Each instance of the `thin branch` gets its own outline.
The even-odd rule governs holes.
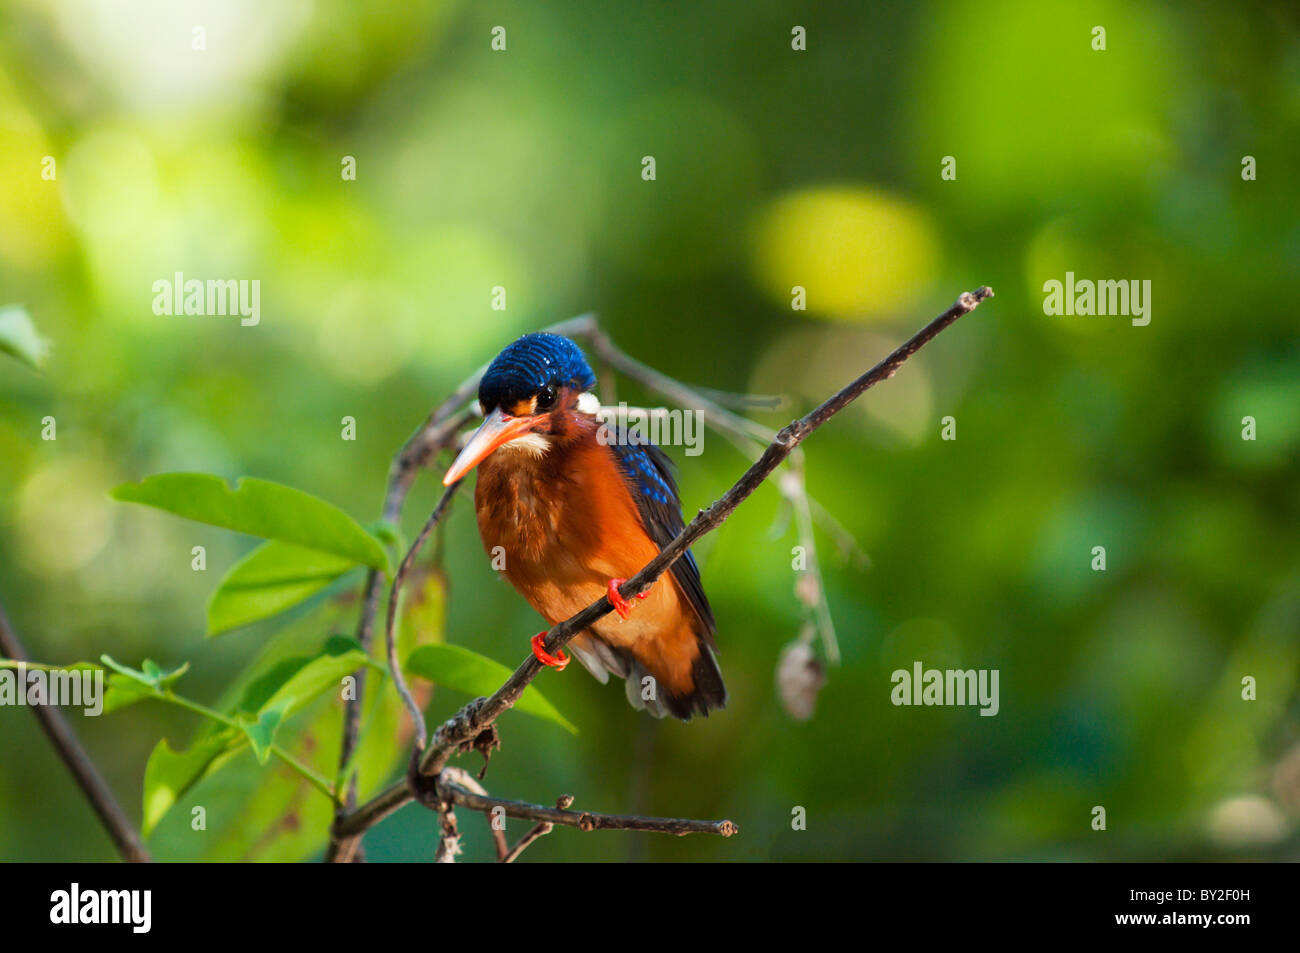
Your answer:
[[[635,359],[618,348],[593,319],[586,329],[579,329],[574,332],[589,343],[593,352],[602,361],[680,406],[699,409],[707,420],[722,432],[736,438],[737,446],[748,451],[757,451],[772,438],[770,432],[760,425],[728,410],[716,401]]]
[[[842,560],[860,569],[864,569],[871,565],[870,557],[863,551],[850,531],[813,496],[807,495],[806,499],[812,511],[814,520],[819,523],[829,533],[835,542]]]
[[[472,792],[487,797],[488,793],[473,775],[461,768],[450,766],[445,769],[444,776],[451,782],[459,785]],[[493,837],[499,862],[503,861],[509,853],[509,846],[503,829],[498,829],[494,824],[491,815],[484,816]]]
[[[435,863],[455,863],[455,857],[461,853],[460,835],[455,814],[449,807],[439,811],[440,829],[439,845],[435,855]]]
[[[73,730],[58,708],[51,704],[38,703],[30,706],[50,741],[69,770],[112,839],[123,859],[128,862],[150,862],[151,858],[138,832],[128,818],[91,759],[78,740]],[[26,662],[28,656],[0,605],[0,649],[4,656],[15,661]]]
[[[704,420],[751,460],[756,460],[776,436],[774,431],[726,409],[722,404],[743,402],[748,395],[736,395],[685,385],[626,354],[596,325],[584,336],[605,366],[614,367],[675,404],[700,410]],[[817,520],[832,534],[841,550],[861,564],[867,561],[856,541],[824,508],[808,495],[804,478],[804,459],[802,449],[796,448],[789,456],[789,468],[797,473],[797,481],[781,481],[778,486],[798,521],[799,542],[808,557],[806,573],[812,584],[801,589],[806,594],[812,589],[813,601],[808,605],[816,619],[826,658],[831,664],[839,664],[839,651],[814,537],[812,521]],[[647,414],[649,420],[666,415],[669,411],[619,407],[629,413]],[[614,412],[616,408],[602,408],[602,412]],[[759,397],[753,402],[772,399]]]
[[[983,286],[974,292],[962,294],[954,305],[906,341],[889,356],[800,419],[794,421],[779,432],[757,460],[722,497],[701,512],[659,554],[619,588],[626,599],[645,591],[699,538],[718,527],[793,452],[804,439],[867,390],[896,373],[899,367],[929,341],[994,293]],[[532,653],[491,697],[476,699],[439,727],[419,766],[424,777],[437,777],[453,754],[491,726],[500,715],[511,708],[542,667]],[[345,836],[358,835],[416,796],[409,776],[345,817],[336,827]],[[543,645],[552,654],[614,609],[607,596],[603,597],[549,630]],[[567,823],[554,817],[540,816],[558,823]],[[668,378],[664,386],[677,386]],[[616,364],[611,354],[602,356]]]
[[[789,402],[789,398],[781,393],[772,395],[729,392],[701,386],[696,385],[692,388],[720,405],[730,408],[741,410],[778,410],[784,408]]]
[[[631,815],[614,815],[572,810],[479,795],[443,779],[438,785],[438,790],[443,797],[457,805],[489,814],[498,809],[510,817],[540,821],[575,828],[587,832],[598,830],[619,830],[666,833],[680,836],[693,833],[709,833],[728,838],[739,832],[739,828],[730,820],[711,821]]]
[[[553,831],[554,823],[550,821],[541,821],[533,827],[512,847],[498,858],[501,863],[513,863],[522,853],[529,846],[537,840]],[[565,794],[559,797],[556,802],[556,809],[564,810],[571,806],[574,800],[574,796]]]
[[[415,752],[412,756],[411,770],[416,772],[418,765],[418,753],[423,751],[426,745],[427,727],[420,707],[415,701],[406,683],[397,654],[395,628],[401,588],[420,550],[429,536],[440,521],[461,482],[457,481],[446,488],[417,538],[409,549],[394,577],[389,597],[386,627],[387,654],[390,674],[402,700],[412,718],[415,728]]]
[[[816,618],[816,626],[822,637],[823,647],[828,663],[839,665],[840,654],[817,552],[802,455],[798,459],[792,458],[791,468],[778,481],[778,486],[792,508],[799,541],[806,558],[805,575],[796,585],[796,593]]]

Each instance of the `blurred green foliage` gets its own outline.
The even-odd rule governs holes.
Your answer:
[[[378,516],[390,457],[433,405],[517,334],[593,309],[622,348],[682,381],[793,398],[779,424],[854,377],[965,290],[987,282],[999,294],[807,443],[809,489],[871,557],[863,569],[818,539],[842,652],[810,722],[792,722],[777,702],[773,668],[803,622],[777,492],[766,487],[696,550],[716,615],[731,706],[693,724],[655,723],[576,669],[538,683],[581,734],[512,714],[485,782],[493,794],[545,802],[566,791],[585,809],[736,819],[735,839],[558,832],[529,849],[530,859],[1154,859],[1296,854],[1300,728],[1300,357],[1293,297],[1300,261],[1300,33],[1293,4],[943,2],[892,5],[659,3],[653,5],[288,2],[158,3],[14,0],[0,9],[0,305],[22,304],[52,349],[40,372],[0,354],[0,597],[33,656],[52,664],[99,657],[192,666],[181,686],[204,704],[234,703],[239,672],[353,630],[356,601],[296,609],[290,627],[265,622],[205,641],[205,601],[256,540],[109,500],[111,487],[168,470],[257,477],[303,488],[367,524]],[[0,708],[0,859],[110,859],[113,849],[27,712]],[[539,622],[483,557],[470,507],[461,499],[446,525],[447,640],[513,666]],[[74,723],[130,811],[139,812],[146,761],[161,738],[180,751],[200,730],[194,715],[150,701]],[[206,795],[212,830],[198,835],[173,811],[151,843],[163,857],[237,856],[229,830],[293,837],[305,857],[327,809],[281,831],[287,788],[252,805],[236,788],[259,771],[247,748],[248,772]],[[892,706],[890,673],[912,665],[1001,670],[1001,712]],[[1067,273],[1153,282],[1152,320],[1044,315],[1042,283]],[[154,314],[152,284],[174,276],[260,280],[262,321]],[[713,433],[702,457],[678,458],[687,513],[718,496],[747,462]],[[430,859],[437,829],[427,812],[408,806],[366,838],[371,859]],[[306,753],[327,774],[337,755],[338,705],[327,700]],[[408,538],[436,500],[436,479],[422,476],[405,511]],[[485,825],[461,818],[469,859],[492,855]],[[469,697],[439,687],[428,709],[435,724]],[[395,694],[383,683],[386,713],[373,729],[399,740]],[[356,592],[355,572],[317,599]],[[791,286],[806,288],[808,311],[791,311]],[[1095,804],[1109,813],[1106,833],[1089,828]],[[807,51],[790,49],[793,25],[807,28]],[[496,24],[507,27],[507,50],[489,49]],[[1258,679],[1257,701],[1240,699],[1245,675]],[[794,807],[807,808],[807,831],[790,830]],[[206,547],[207,571],[191,569],[193,546]],[[956,418],[956,441],[939,439],[945,415]],[[647,399],[623,380],[619,398]]]

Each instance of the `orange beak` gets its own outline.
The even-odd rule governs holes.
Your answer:
[[[448,486],[460,480],[497,448],[527,432],[537,422],[538,416],[527,416],[513,417],[506,415],[498,408],[490,413],[454,461],[444,476],[443,485]]]

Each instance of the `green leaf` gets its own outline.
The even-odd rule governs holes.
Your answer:
[[[229,754],[227,750],[233,733],[227,730],[179,752],[172,749],[166,739],[160,740],[153,750],[146,765],[144,780],[142,833],[147,837],[179,798],[201,779],[216,770]]]
[[[214,764],[162,819],[149,840],[155,858],[170,861],[299,861],[319,855],[327,841],[334,807],[301,777],[273,759],[263,768],[241,732],[235,732],[237,747]],[[259,650],[258,656],[230,686],[214,708],[234,717],[251,720],[286,683],[317,657],[360,650],[355,639],[333,636],[321,646],[322,634],[350,630],[356,624],[356,600],[332,596],[307,614],[280,629]],[[412,742],[411,723],[392,685],[373,663],[367,685],[358,749],[351,764],[358,776],[359,796],[363,802],[390,783],[409,757]],[[337,693],[327,691],[306,704],[299,700],[275,733],[275,743],[322,776],[336,777],[343,717]],[[420,643],[441,638],[445,619],[444,580],[417,567],[411,578],[412,597],[405,605],[419,605],[421,621],[418,625],[398,625],[398,658],[404,658]],[[190,826],[190,810],[198,804],[207,808],[208,831],[196,838]],[[207,720],[196,731],[200,741],[226,729]],[[427,701],[431,688],[419,679],[413,687],[418,701]]]
[[[39,335],[26,309],[21,306],[11,305],[0,309],[0,352],[7,353],[38,371],[43,365],[49,349],[48,342]]]
[[[422,646],[411,653],[406,662],[405,671],[466,694],[488,696],[497,690],[511,674],[511,670],[502,664],[460,646],[438,644]],[[552,722],[575,734],[577,730],[534,686],[528,685],[515,705],[515,709]]]
[[[123,707],[148,698],[156,698],[157,694],[148,683],[145,673],[136,671],[113,661],[102,703],[101,714],[108,714]],[[0,657],[0,669],[17,669],[20,665],[27,670],[40,670],[49,672],[68,671],[104,671],[105,665],[83,661],[64,666],[58,666],[26,661],[21,662]],[[177,677],[189,667],[186,663],[172,677]],[[119,674],[117,669],[126,669],[131,672],[130,676]]]
[[[322,647],[321,653],[331,655],[340,655],[348,651],[364,652],[363,646],[353,637],[336,634],[328,637]]]
[[[207,636],[211,637],[277,614],[303,601],[332,583],[358,563],[353,558],[273,540],[255,549],[231,568],[209,600],[207,611]]]
[[[241,726],[251,745],[259,763],[265,765],[269,758],[276,731],[294,701],[290,696],[279,700],[277,704],[264,708],[259,714],[256,721],[242,722]]]
[[[106,654],[102,654],[101,660],[105,666],[127,678],[145,685],[150,685],[152,684],[148,676],[141,671],[129,667],[117,662]]]
[[[246,685],[240,698],[234,708],[236,714],[255,715],[287,680],[312,660],[313,656],[302,655],[282,659],[259,672],[258,676]]]
[[[107,689],[105,693],[103,708],[103,713],[107,714],[143,700],[157,697],[156,693],[138,680],[114,673],[109,676]]]
[[[101,659],[105,666],[112,670],[104,700],[103,713],[109,713],[145,699],[156,698],[189,670],[188,661],[168,672],[163,670],[150,659],[144,660],[141,671],[117,662],[109,656],[102,654]]]
[[[221,478],[211,474],[173,473],[151,476],[138,483],[127,483],[114,488],[110,494],[115,500],[149,505],[196,521],[344,557],[383,572],[389,571],[389,561],[382,544],[343,510],[312,495],[284,485],[254,478],[242,478],[233,489]]]
[[[178,679],[188,671],[190,663],[186,662],[171,671],[165,671],[150,659],[145,659],[142,665],[142,670],[137,670],[116,661],[105,654],[100,656],[103,664],[129,681],[137,682],[154,690],[162,690]]]
[[[383,543],[403,551],[407,548],[404,536],[401,531],[400,526],[393,522],[381,519],[367,524],[366,529]]]
[[[169,687],[189,670],[189,662],[186,662],[169,672],[159,671],[156,685],[160,688],[165,689]],[[153,663],[146,659],[146,665],[152,665]],[[153,667],[157,670],[156,666]]]
[[[327,641],[321,655],[288,658],[275,663],[267,673],[249,685],[237,710],[238,729],[217,721],[208,721],[189,750],[176,753],[163,741],[156,748],[145,771],[145,827],[151,830],[185,791],[235,758],[248,744],[260,766],[268,762],[276,733],[294,711],[335,686],[339,679],[367,662],[355,640],[335,637]],[[179,674],[163,672],[157,665],[147,660],[139,673],[108,658],[113,670],[131,674],[115,674],[113,678],[123,680],[122,692],[135,694],[135,699],[160,697],[142,680],[153,674],[161,681],[174,679]]]
[[[358,650],[348,650],[338,654],[322,654],[296,670],[271,696],[261,707],[260,714],[280,707],[285,715],[318,696],[332,690],[341,690],[342,679],[363,667],[369,662],[369,656]]]

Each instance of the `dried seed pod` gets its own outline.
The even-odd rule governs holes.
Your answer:
[[[790,716],[796,720],[805,721],[813,716],[818,693],[826,681],[825,669],[814,654],[810,642],[801,638],[784,647],[777,667],[776,676],[778,691],[783,707]]]

